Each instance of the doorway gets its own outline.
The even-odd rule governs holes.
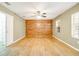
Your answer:
[[[2,12],[0,12],[0,52],[5,49],[6,45],[6,14],[5,14]]]
[[[11,43],[12,45],[13,39],[13,16],[2,12],[0,12],[0,52],[1,56],[3,53],[4,55],[7,50],[7,45],[8,47]]]

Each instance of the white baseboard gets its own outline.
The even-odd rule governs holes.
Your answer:
[[[9,46],[19,41],[25,37],[26,36],[23,36],[13,42],[9,45],[7,46]]]
[[[67,43],[60,39],[55,36],[52,37],[54,37],[58,40],[67,45],[75,50],[79,52],[79,49],[78,49]]]

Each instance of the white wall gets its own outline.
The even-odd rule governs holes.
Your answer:
[[[79,4],[77,4],[77,5],[73,7],[67,11],[65,12],[61,15],[56,18],[54,24],[53,23],[54,27],[53,29],[55,30],[53,32],[55,36],[67,43],[76,48],[79,49],[79,39],[73,39],[71,36],[71,15],[74,13],[79,12]],[[61,30],[60,28],[61,32],[59,34],[56,30],[56,27],[55,22],[58,20],[60,20],[60,26]]]
[[[23,36],[24,36],[24,20],[18,16],[16,14],[5,7],[1,5],[0,6],[0,11],[4,12],[4,13],[12,15],[14,18],[14,22],[12,23],[14,23],[13,27],[14,25],[13,29],[14,27],[13,32],[13,36],[14,40],[13,38],[14,41],[18,39]]]

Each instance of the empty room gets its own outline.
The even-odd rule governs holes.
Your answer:
[[[0,2],[0,56],[79,56],[79,3],[77,2]]]

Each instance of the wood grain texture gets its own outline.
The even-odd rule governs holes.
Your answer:
[[[13,55],[20,56],[79,56],[79,52],[74,50],[75,49],[73,49],[66,45],[54,38],[28,38],[26,37],[24,38],[18,42],[8,47],[9,51],[8,55],[12,55],[15,56]]]
[[[52,20],[27,20],[25,21],[26,27],[26,36],[31,37],[51,37],[52,35],[52,28],[51,30],[52,26]]]
[[[56,39],[57,38],[52,37],[52,28],[51,30],[52,26],[52,21],[50,20],[27,20],[25,21],[26,27],[26,37],[15,43],[9,46],[7,47],[9,48],[7,48],[9,52],[8,53],[7,55],[11,56],[9,55],[16,56],[79,56],[79,52],[73,49],[61,42]]]

